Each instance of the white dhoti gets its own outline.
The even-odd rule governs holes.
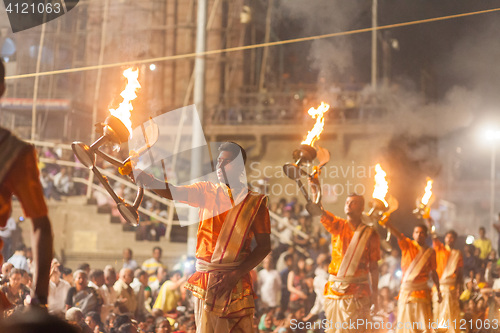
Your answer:
[[[218,298],[211,289],[205,293],[205,299],[195,298],[195,311],[196,333],[209,333],[244,332],[253,333],[253,320],[254,306],[253,295],[249,295],[242,297],[237,296],[239,293],[227,295],[220,295]],[[198,259],[196,263],[196,269],[200,272],[209,272],[209,287],[216,282],[215,274],[230,271],[242,263],[237,262],[222,264],[214,264]],[[240,279],[235,289],[240,291],[242,283]]]
[[[369,328],[368,321],[370,317],[370,297],[354,298],[341,298],[337,299],[325,298],[324,303],[325,315],[328,323],[325,326],[327,333],[344,333],[365,332],[369,332]]]
[[[448,327],[448,333],[456,333],[455,327],[460,321],[460,313],[459,300],[456,289],[450,290],[451,285],[444,283],[440,284],[440,288],[442,295],[442,301],[440,304],[438,301],[438,297],[437,292],[433,292],[433,314],[434,322],[440,324],[442,323]]]
[[[248,315],[236,318],[222,318],[211,312],[204,310],[205,305],[205,301],[196,297],[194,302],[195,310],[196,332],[201,333],[252,333],[254,332],[253,323],[253,314]]]
[[[325,327],[327,333],[342,333],[369,332],[369,326],[368,321],[370,318],[370,310],[371,302],[370,297],[358,297],[355,295],[347,295],[332,298],[330,297],[325,297],[324,304],[325,315],[327,320]],[[349,277],[339,278],[330,274],[329,281],[334,283],[331,288],[338,293],[343,293],[352,284],[368,284],[368,276],[355,277]]]
[[[428,289],[427,282],[419,283],[412,283],[411,282],[402,284],[397,306],[398,308],[396,327],[396,333],[425,333],[430,332],[430,325],[432,321],[431,303],[431,299],[423,299],[410,297],[411,292]]]

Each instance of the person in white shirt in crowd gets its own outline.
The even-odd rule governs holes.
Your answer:
[[[133,258],[132,260],[133,253],[131,249],[129,248],[125,248],[123,251],[123,264],[122,268],[128,268],[134,271],[139,267],[137,263]]]
[[[314,304],[309,313],[304,319],[304,321],[309,321],[312,317],[317,316],[321,319],[325,319],[324,312],[324,289],[329,277],[328,268],[331,260],[327,255],[322,253],[323,254],[318,255],[317,262],[317,267],[315,271],[315,276],[313,282],[313,286],[316,296]]]
[[[276,265],[276,269],[280,272],[282,271],[289,266],[287,264],[285,261],[285,257],[288,255],[294,256],[296,251],[295,252],[295,248],[293,245],[289,245],[286,251],[282,253],[281,254],[278,259]]]
[[[0,227],[0,238],[2,239],[4,244],[1,252],[3,256],[3,258],[10,258],[13,254],[12,234],[16,230],[17,226],[15,219],[11,216],[10,216],[7,221],[6,226],[3,228]],[[13,212],[11,211],[10,215]]]
[[[297,225],[297,221],[292,218],[292,210],[290,206],[287,206],[283,212],[283,218],[279,222],[277,230],[279,233],[279,242],[280,244],[276,250],[276,252],[281,254],[288,246],[293,244],[293,230]],[[279,271],[279,267],[277,266],[277,267]]]
[[[26,247],[24,244],[21,244],[17,246],[13,256],[11,256],[8,260],[9,263],[12,263],[15,268],[21,269],[29,273],[30,269],[28,261],[25,255]]]
[[[101,295],[103,300],[103,304],[101,308],[101,319],[104,323],[108,316],[113,310],[115,306],[117,299],[117,294],[113,287],[117,279],[116,272],[114,268],[110,265],[107,265],[104,269],[104,279],[105,283],[102,287],[102,293]]]
[[[265,308],[276,307],[280,305],[281,293],[281,278],[279,272],[275,269],[271,253],[263,261],[263,269],[258,272],[259,295],[260,297],[261,307]]]
[[[378,289],[382,289],[384,287],[388,287],[391,293],[395,293],[399,290],[401,283],[401,279],[395,274],[397,266],[390,266],[387,262],[383,262],[380,268],[380,276],[378,285]]]
[[[53,259],[51,265],[49,287],[48,303],[48,307],[49,313],[56,315],[64,314],[65,310],[65,303],[67,294],[71,286],[70,284],[61,278],[61,273],[59,269],[60,264],[57,259]]]
[[[398,269],[402,269],[400,267],[401,258],[398,249],[394,248],[393,248],[390,254],[386,256],[383,260],[383,261],[389,265],[389,270],[392,270],[397,271]]]
[[[89,277],[89,281],[88,285],[93,288],[97,290],[97,292],[101,298],[102,299],[104,299],[103,295],[104,295],[103,287],[105,283],[104,272],[103,270],[99,269],[94,269],[90,271]]]
[[[148,293],[150,297],[150,291],[147,284],[148,280],[148,275],[144,270],[138,269],[134,273],[135,277],[133,281],[130,285],[134,291],[137,299],[137,308],[135,314],[136,319],[144,320],[147,314],[151,310],[149,305],[149,311],[146,305],[146,301],[149,297],[146,297],[146,288],[148,288]]]
[[[65,195],[69,195],[71,190],[72,190],[73,184],[71,177],[67,168],[68,167],[62,167],[60,171],[54,176],[53,180],[54,186],[58,193]]]

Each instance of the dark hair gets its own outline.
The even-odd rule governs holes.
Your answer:
[[[481,232],[481,230],[485,232],[485,229],[482,225],[479,229]]]
[[[131,323],[126,323],[122,325],[121,325],[116,332],[119,333],[130,333],[131,329],[135,328],[134,327]]]
[[[66,275],[71,275],[72,273],[72,269],[68,267],[64,267],[60,268],[60,270],[61,274],[65,276]]]
[[[285,254],[284,260],[285,262],[289,260],[290,259],[294,260],[293,259],[293,255],[291,254],[287,254],[286,256]]]
[[[9,277],[11,277],[16,274],[21,274],[19,275],[23,276],[25,271],[22,269],[17,268],[13,268],[10,272]]]
[[[349,197],[355,197],[360,198],[363,208],[365,205],[365,200],[363,196],[356,193],[352,193],[347,196]]]
[[[162,248],[158,246],[155,246],[153,249],[153,253],[155,250],[159,250],[161,254],[162,252]]]
[[[182,271],[178,270],[172,270],[174,271],[170,271],[168,274],[168,279],[170,280],[175,274],[179,274],[182,277],[183,276]]]
[[[90,269],[90,265],[87,263],[84,263],[80,264],[77,268],[77,270],[85,270]]]
[[[428,230],[427,226],[426,226],[423,224],[419,224],[415,226],[414,229],[415,231],[415,228],[420,228],[427,234],[428,234]]]
[[[26,251],[26,247],[25,245],[21,243],[22,244],[17,245],[15,249],[15,251]]]
[[[120,328],[125,325],[131,323],[130,317],[126,315],[118,315],[115,320],[114,325],[115,328]],[[125,332],[127,332],[126,330]]]
[[[104,277],[104,271],[100,269],[95,269],[91,271],[89,275],[89,278],[91,281],[101,276]]]
[[[91,317],[94,322],[101,328],[105,327],[104,326],[101,320],[100,314],[94,311],[90,311],[84,316],[87,317]]]
[[[137,269],[135,272],[134,276],[137,278],[141,277],[143,275],[147,275],[147,272],[141,269]]]
[[[451,234],[453,236],[454,236],[455,239],[459,237],[458,236],[457,232],[453,230],[449,230],[446,234],[446,235]]]
[[[234,142],[224,142],[219,146],[218,151],[220,152],[224,151],[228,151],[232,153],[235,159],[241,152],[241,155],[243,159],[243,163],[245,164],[247,159],[246,152],[240,145]]]

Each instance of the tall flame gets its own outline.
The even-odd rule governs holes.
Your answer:
[[[376,174],[375,175],[375,184],[373,193],[372,197],[376,199],[378,199],[383,202],[386,207],[388,207],[388,204],[385,199],[386,196],[388,191],[388,183],[385,178],[387,174],[386,173],[381,167],[379,163],[375,167]]]
[[[425,192],[421,200],[422,204],[427,205],[432,195],[432,188],[433,180],[429,178],[427,178],[427,184],[425,188]]]
[[[304,144],[314,146],[315,141],[319,139],[322,132],[324,128],[324,124],[325,120],[324,117],[324,113],[328,111],[330,107],[327,103],[321,102],[321,105],[316,109],[312,107],[308,110],[308,114],[314,119],[316,119],[316,122],[312,130],[308,132],[306,139],[300,144]]]
[[[128,82],[127,85],[120,95],[123,97],[123,103],[122,101],[117,109],[109,109],[110,113],[114,116],[121,120],[122,123],[126,126],[130,133],[132,133],[131,112],[133,109],[131,102],[137,97],[136,92],[137,89],[141,88],[141,87],[138,81],[139,70],[132,71],[132,68],[128,68],[123,72],[123,76],[127,78]]]

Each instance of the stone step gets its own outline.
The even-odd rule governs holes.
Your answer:
[[[153,246],[162,246],[164,262],[171,267],[187,252],[187,244],[183,242],[166,242],[163,236],[158,242],[148,241],[136,241],[135,232],[124,232],[122,223],[111,223],[109,214],[99,214],[96,205],[88,205],[85,197],[69,197],[59,201],[50,200],[47,202],[54,235],[54,248],[56,257],[61,259],[65,265],[74,269],[79,263],[88,262],[92,267],[101,268],[108,264],[121,268],[122,250],[127,247],[133,250],[136,261],[141,264],[144,259],[151,257]],[[24,241],[28,247],[31,242],[31,222],[25,221],[20,223]],[[13,209],[13,216],[17,218],[23,214],[19,203],[14,202]]]

